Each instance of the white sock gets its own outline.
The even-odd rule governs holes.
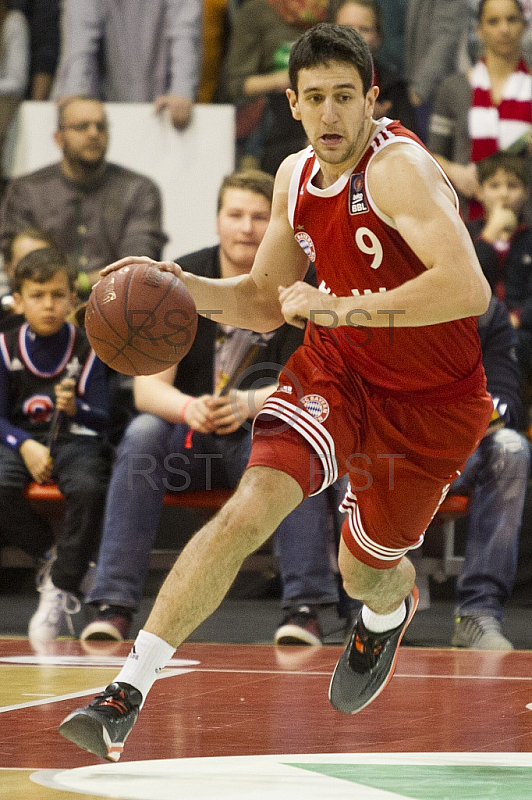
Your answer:
[[[148,693],[159,674],[174,654],[176,648],[155,635],[145,631],[140,630],[126,661],[122,669],[114,681],[130,684],[141,692],[144,702]]]
[[[362,621],[367,629],[374,633],[382,633],[393,629],[399,626],[406,618],[406,605],[404,600],[394,612],[384,615],[375,613],[365,605],[362,608]]]

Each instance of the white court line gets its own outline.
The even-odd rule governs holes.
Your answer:
[[[532,677],[507,676],[491,675],[482,675],[476,674],[470,675],[440,674],[414,674],[395,672],[394,679],[400,678],[462,680],[485,680],[532,681]],[[211,668],[199,667],[191,671],[197,672],[237,674],[280,675],[323,676],[330,676],[332,671],[320,671],[276,670],[262,670]]]
[[[15,710],[24,709],[44,705],[61,702],[63,701],[100,693],[106,686],[98,686],[100,687],[91,688],[81,691],[52,697],[8,706],[0,707],[0,713],[3,713]],[[183,669],[167,670],[158,676],[157,680],[160,680],[193,671],[191,668]]]
[[[194,672],[201,672],[213,674],[273,675],[292,675],[316,677],[330,676],[330,671],[316,671],[308,672],[281,670],[259,670],[212,668],[200,668],[194,668],[167,670],[158,676],[158,680]],[[474,680],[481,681],[485,680],[506,681],[532,681],[532,677],[477,675],[443,675],[395,673],[394,680],[398,678],[448,680]],[[0,714],[11,711],[44,705],[96,694],[102,691],[105,687],[101,686],[81,691],[8,706],[0,707]]]

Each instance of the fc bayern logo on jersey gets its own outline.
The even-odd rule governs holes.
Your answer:
[[[306,410],[317,422],[322,423],[328,418],[330,410],[329,404],[325,398],[316,394],[305,395],[300,401]]]
[[[356,173],[351,176],[350,180],[349,203],[349,213],[353,215],[366,212],[369,210],[365,197],[364,182],[364,177],[363,173]]]
[[[316,258],[316,249],[311,237],[304,231],[300,231],[295,234],[295,238],[298,243],[304,251],[306,255],[311,262],[315,262]]]

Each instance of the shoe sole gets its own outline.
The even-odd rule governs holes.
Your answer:
[[[321,646],[323,641],[310,632],[299,626],[291,624],[287,624],[280,627],[276,633],[274,640],[275,645],[293,645],[316,646]]]
[[[110,623],[102,622],[92,622],[82,632],[80,638],[81,641],[93,640],[100,641],[113,641],[120,642],[124,641],[124,638],[118,629]]]
[[[329,700],[335,709],[343,713],[352,715],[360,712],[376,699],[389,683],[394,674],[400,645],[405,632],[417,608],[419,600],[419,593],[417,587],[414,585],[411,595],[412,600],[411,604],[411,608],[405,621],[403,627],[396,645],[395,653],[388,672],[385,679],[376,691],[359,707],[354,710],[345,711],[333,703],[331,694],[332,686],[337,672],[341,665],[342,659],[338,662],[332,676],[329,687]]]
[[[59,734],[64,738],[72,742],[81,748],[108,761],[115,762],[119,760],[124,748],[124,742],[111,742],[107,731],[100,721],[84,712],[74,711],[62,722],[58,729]]]

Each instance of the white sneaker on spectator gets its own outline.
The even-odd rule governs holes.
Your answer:
[[[41,642],[55,640],[60,634],[65,623],[71,635],[75,634],[71,616],[79,612],[81,608],[81,604],[78,598],[72,593],[56,588],[48,574],[38,589],[40,596],[39,604],[37,610],[30,620],[28,630],[28,637],[30,641]]]
[[[512,643],[503,635],[500,622],[491,615],[479,613],[472,613],[468,615],[463,615],[456,618],[454,633],[451,643],[452,646],[486,650],[502,650],[509,651],[514,649]]]

